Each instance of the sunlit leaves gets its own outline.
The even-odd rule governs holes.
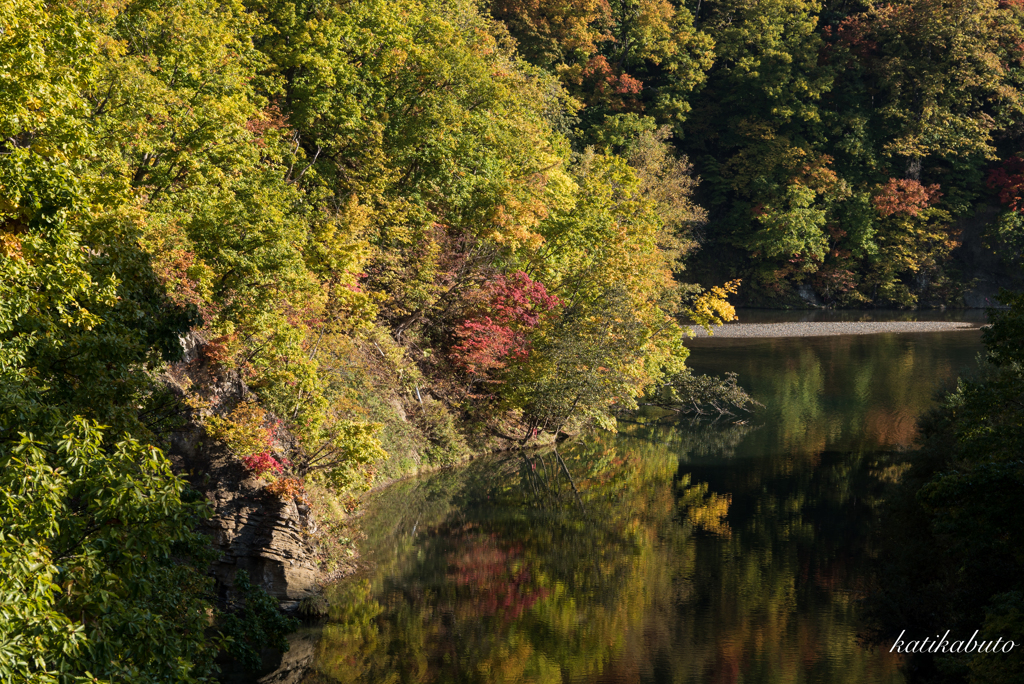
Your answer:
[[[684,9],[662,2],[575,4],[553,13],[537,37],[556,74],[522,61],[507,33],[472,3],[149,1],[54,4],[19,0],[0,9],[0,452],[9,462],[5,532],[51,522],[3,551],[19,572],[37,569],[40,583],[11,580],[39,604],[20,611],[10,652],[26,658],[30,621],[51,620],[53,643],[39,649],[68,654],[68,672],[129,680],[203,680],[216,643],[201,641],[209,600],[193,528],[199,508],[182,502],[182,484],[156,450],[185,419],[204,421],[208,432],[255,469],[287,470],[288,494],[304,476],[339,490],[364,486],[384,451],[372,401],[355,390],[368,374],[393,372],[388,399],[415,387],[428,459],[445,462],[465,451],[450,387],[453,367],[501,389],[495,403],[536,427],[603,422],[668,371],[681,369],[686,354],[675,315],[686,309],[676,277],[702,215],[690,198],[695,183],[689,165],[667,146],[668,127],[634,129],[602,150],[575,157],[569,143],[580,104],[562,86],[573,83],[597,120],[618,107],[644,107],[677,124],[710,63],[711,45]],[[729,313],[723,289],[690,299],[697,316],[709,320]],[[54,483],[48,499],[32,499],[18,477]],[[269,455],[282,446],[273,427],[289,431],[289,458]],[[240,409],[218,387],[248,387]],[[162,381],[173,375],[189,398],[184,404]],[[359,355],[372,346],[384,361],[380,369]],[[539,22],[532,7],[508,7]]]
[[[820,260],[824,257],[826,241],[823,229],[827,213],[822,209],[813,206],[816,196],[814,189],[801,185],[793,184],[788,186],[784,199],[780,198],[779,206],[763,205],[757,218],[763,227],[754,237],[752,245],[768,257],[800,257]]]
[[[67,682],[88,672],[104,681],[207,681],[218,641],[199,642],[193,638],[207,626],[207,581],[183,562],[204,549],[203,537],[194,530],[206,507],[184,501],[182,483],[171,476],[168,462],[159,451],[130,440],[105,448],[101,428],[81,419],[69,425],[64,435],[44,442],[25,436],[17,447],[0,450],[3,462],[0,504],[5,526],[0,541],[0,590],[13,600],[4,600],[0,647],[13,657],[0,659],[0,675],[22,681]]]
[[[486,284],[483,293],[485,297],[479,313],[461,322],[455,333],[460,342],[452,348],[452,359],[472,374],[486,373],[525,359],[531,348],[530,332],[560,304],[559,299],[548,294],[543,285],[530,279],[525,273],[520,271],[507,276],[499,276]]]

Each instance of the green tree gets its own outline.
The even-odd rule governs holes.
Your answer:
[[[709,235],[708,255],[720,260],[726,254],[733,268],[716,275],[745,276],[756,291],[784,294],[793,282],[804,280],[826,256],[828,243],[826,226],[835,205],[848,191],[824,148],[823,98],[832,90],[836,69],[818,58],[824,44],[817,27],[821,2],[731,2],[709,2],[697,24],[715,40],[715,64],[709,72],[707,84],[694,100],[694,114],[683,127],[683,139],[705,183],[699,197],[707,208],[716,231]]]
[[[252,29],[236,7],[165,7],[155,4],[52,6],[27,0],[0,9],[0,135],[0,456],[3,472],[3,676],[15,680],[71,682],[87,676],[104,681],[208,681],[221,639],[204,634],[213,617],[214,596],[204,571],[210,559],[205,538],[196,531],[207,506],[196,501],[159,451],[146,443],[161,443],[182,410],[156,376],[182,353],[179,339],[210,305],[182,273],[174,283],[146,249],[154,225],[191,217],[181,206],[162,204],[206,174],[206,193],[239,170],[236,145],[249,111],[232,88],[245,80],[245,55],[231,62],[238,35]],[[203,65],[211,45],[223,45],[225,50]]]
[[[158,450],[127,439],[107,448],[102,429],[86,420],[75,420],[65,434],[42,441],[26,436],[15,446],[0,446],[3,478],[0,501],[4,527],[0,542],[3,606],[0,634],[0,674],[10,680],[67,683],[83,676],[113,682],[209,681],[220,640],[205,638],[212,581],[194,570],[209,558],[205,539],[195,528],[206,510],[204,503],[186,501],[182,482],[171,474],[168,462]]]
[[[660,122],[675,126],[681,124],[690,110],[689,96],[702,85],[712,62],[714,45],[709,36],[695,28],[692,15],[686,7],[661,0],[616,0],[609,2],[569,1],[522,2],[517,0],[496,0],[491,5],[492,14],[506,25],[527,60],[557,74],[570,93],[584,104],[582,116],[585,128],[599,124],[606,116],[621,112],[647,112],[658,117]]]

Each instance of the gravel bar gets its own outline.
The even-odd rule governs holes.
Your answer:
[[[890,333],[918,333],[979,330],[980,324],[958,321],[899,321],[845,322],[826,322],[750,323],[733,323],[715,327],[713,337],[722,338],[816,337],[824,336]],[[690,326],[699,338],[709,338],[708,332],[698,326]]]

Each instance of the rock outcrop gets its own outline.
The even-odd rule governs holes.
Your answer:
[[[218,443],[209,441],[198,427],[191,426],[175,434],[170,455],[195,488],[204,494],[213,506],[214,514],[205,524],[205,529],[220,557],[213,564],[212,571],[222,592],[230,591],[236,571],[245,570],[251,579],[288,608],[315,591],[318,572],[309,538],[316,530],[309,508],[293,500],[287,501],[269,493]]]
[[[284,652],[273,649],[264,649],[261,655],[262,661],[259,672],[251,673],[236,663],[222,663],[222,671],[219,679],[224,684],[299,684],[306,676],[314,662],[323,629],[317,626],[309,626],[287,636],[289,649]]]
[[[297,609],[299,600],[317,591],[318,571],[310,538],[317,529],[308,507],[294,500],[285,500],[266,491],[259,479],[250,475],[242,465],[222,444],[210,438],[195,421],[172,434],[168,455],[175,467],[213,506],[213,516],[205,522],[205,530],[219,554],[211,569],[223,599],[231,591],[237,570],[245,570],[252,581],[262,587],[286,609]],[[174,390],[185,393],[196,387],[207,406],[201,413],[225,414],[249,397],[249,389],[235,371],[222,371],[203,359],[201,338],[183,340],[186,351],[185,359],[167,374],[166,381]]]

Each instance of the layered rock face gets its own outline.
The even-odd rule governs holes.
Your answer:
[[[316,530],[309,508],[292,500],[286,501],[261,489],[257,479],[248,475],[240,463],[225,452],[222,446],[203,436],[200,427],[191,427],[175,434],[171,455],[195,488],[203,493],[213,506],[214,515],[203,525],[220,557],[211,568],[222,592],[230,591],[237,570],[245,570],[253,582],[261,586],[287,608],[315,591],[318,572],[309,538]]]
[[[318,573],[310,537],[317,529],[308,507],[294,500],[286,500],[265,491],[259,479],[249,474],[237,458],[233,457],[222,444],[210,438],[199,425],[194,422],[172,434],[168,455],[175,467],[212,504],[214,515],[203,524],[220,556],[211,569],[223,599],[230,593],[237,570],[245,570],[254,584],[261,586],[286,609],[295,609],[301,599],[315,592]],[[166,381],[173,389],[183,393],[199,387],[206,406],[200,414],[224,414],[249,397],[249,390],[235,371],[221,372],[207,364],[196,350],[202,347],[202,341],[187,339],[183,341],[186,351],[185,359],[167,374]]]
[[[270,501],[253,499],[240,492],[226,492],[217,489],[211,496],[218,512],[209,524],[215,546],[221,550],[224,556],[213,566],[217,579],[227,585],[237,569],[243,569],[274,597],[282,601],[296,601],[310,594],[315,588],[318,568],[310,559],[311,550],[305,540],[309,525],[308,508],[305,516],[294,501],[285,502],[275,497]]]

